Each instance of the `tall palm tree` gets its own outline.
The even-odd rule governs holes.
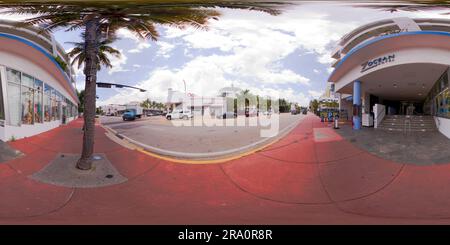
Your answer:
[[[79,29],[84,30],[84,51],[85,55],[84,62],[85,88],[84,122],[85,126],[81,156],[77,163],[77,168],[88,171],[92,166],[92,156],[94,148],[96,85],[99,57],[99,44],[114,35],[117,30],[123,28],[128,29],[142,39],[150,39],[155,41],[160,37],[155,25],[168,25],[182,28],[188,26],[199,28],[206,28],[209,19],[218,19],[220,13],[214,8],[218,7],[238,9],[245,9],[261,11],[274,15],[280,14],[280,7],[287,4],[286,2],[269,2],[249,0],[147,0],[135,1],[131,4],[121,0],[111,1],[101,1],[97,2],[76,0],[68,1],[55,1],[49,0],[45,2],[36,0],[23,3],[12,4],[2,1],[4,7],[10,9],[6,12],[17,14],[26,14],[35,16],[24,21],[24,25],[38,25],[43,26],[49,31],[64,27],[67,31]]]
[[[113,56],[120,59],[121,54],[118,50],[108,45],[115,41],[110,39],[106,39],[101,41],[99,45],[98,52],[98,56],[97,58],[98,62],[97,66],[97,70],[100,70],[102,65],[107,67],[112,68],[111,62],[108,56]],[[77,64],[78,69],[85,63],[86,57],[85,46],[83,42],[67,42],[76,46],[67,54],[72,59],[71,66]]]

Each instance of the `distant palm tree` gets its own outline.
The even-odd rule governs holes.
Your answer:
[[[147,99],[143,101],[140,105],[142,107],[148,109],[150,109],[152,105],[152,101],[150,101],[147,97]]]
[[[199,28],[206,28],[209,19],[217,19],[221,14],[214,8],[218,7],[261,11],[275,15],[280,13],[280,7],[288,4],[287,2],[236,0],[160,0],[127,2],[118,0],[114,1],[57,1],[49,0],[45,3],[27,2],[15,4],[10,4],[3,0],[1,6],[7,9],[7,13],[35,15],[24,21],[24,25],[38,25],[45,26],[45,30],[51,31],[60,28],[64,28],[68,31],[81,29],[85,32],[83,37],[85,54],[84,63],[85,87],[84,126],[83,144],[81,156],[77,163],[77,168],[84,170],[92,169],[92,155],[94,150],[95,122],[96,83],[99,60],[100,43],[114,35],[116,31],[122,28],[128,29],[142,39],[150,39],[155,41],[160,37],[155,25],[166,25],[182,28],[188,26]]]
[[[119,59],[121,55],[120,51],[109,46],[114,40],[107,39],[102,41],[101,41],[99,45],[99,49],[97,57],[98,62],[97,65],[97,70],[100,70],[102,65],[107,67],[112,68],[111,62],[107,55],[113,56]],[[72,58],[71,66],[72,66],[76,63],[79,69],[85,63],[86,57],[85,46],[83,42],[68,42],[75,46],[67,55]]]
[[[407,11],[411,12],[423,10],[440,10],[449,9],[450,1],[446,0],[409,0],[409,1],[393,3],[386,2],[362,4],[355,4],[354,6],[358,7],[367,8],[379,9],[385,11],[393,12],[402,11]],[[450,15],[450,11],[442,14],[445,15]]]

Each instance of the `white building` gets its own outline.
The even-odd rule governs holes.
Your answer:
[[[327,83],[327,86],[325,90],[324,94],[323,94],[319,97],[319,101],[322,102],[337,102],[339,101],[339,97],[334,91],[334,84],[332,83]]]
[[[125,105],[115,104],[111,104],[107,105],[104,105],[100,107],[105,115],[112,115],[117,116],[121,114],[122,112],[126,110],[126,106]]]
[[[332,56],[335,60],[333,65],[334,69],[328,80],[335,85],[335,91],[340,94],[340,107],[344,108],[353,113],[354,128],[359,129],[361,125],[361,115],[373,113],[375,120],[375,127],[383,121],[385,115],[395,115],[399,118],[412,118],[411,115],[433,118],[439,131],[450,138],[450,103],[449,80],[450,52],[450,19],[423,19],[395,18],[382,20],[364,25],[345,35],[340,41]]]
[[[74,85],[73,72],[70,66],[70,61],[63,49],[55,40],[51,34],[43,30],[33,27],[15,27],[16,23],[2,20],[0,24],[0,123],[0,140],[5,141],[26,137],[41,133],[59,126],[72,120],[78,116],[77,108],[78,100]]]
[[[219,90],[217,96],[199,96],[192,93],[185,93],[178,91],[176,91],[170,88],[168,90],[168,95],[166,104],[169,111],[176,109],[186,111],[192,111],[196,115],[209,115],[214,116],[221,115],[225,112],[234,110],[234,103],[233,99],[237,97],[238,93],[242,90],[233,86],[229,87],[225,87]]]
[[[235,88],[233,84],[229,87],[226,87],[222,88],[219,90],[218,95],[220,97],[237,98],[237,97],[241,92],[242,94],[242,89],[236,87]]]

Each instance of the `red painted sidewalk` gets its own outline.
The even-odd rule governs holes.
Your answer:
[[[224,164],[192,165],[167,162],[121,146],[108,139],[102,127],[97,127],[95,152],[104,153],[121,174],[128,178],[127,182],[109,187],[82,189],[60,187],[37,182],[27,177],[45,166],[59,153],[80,153],[83,123],[79,120],[40,135],[10,143],[11,146],[25,153],[24,157],[0,164],[0,223],[5,224],[207,224],[389,224],[450,223],[450,164],[423,166],[405,165],[384,160],[356,148],[350,143],[344,140],[314,116],[309,116],[284,138],[260,152]]]

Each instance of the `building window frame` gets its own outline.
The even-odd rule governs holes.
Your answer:
[[[21,107],[22,105],[21,112],[21,124],[29,125],[33,125],[35,123],[34,116],[34,77],[25,73],[21,72],[20,73],[20,81],[21,101]],[[31,93],[31,95],[29,95],[29,102],[28,106],[26,103],[24,106],[24,102],[23,99],[25,99],[25,95],[24,97],[25,92]],[[23,122],[28,119],[25,118],[25,110],[29,110],[31,109],[32,110],[27,113],[31,113],[31,117],[29,122]],[[28,77],[31,81],[31,86],[28,85],[23,82],[24,81],[24,77]]]

